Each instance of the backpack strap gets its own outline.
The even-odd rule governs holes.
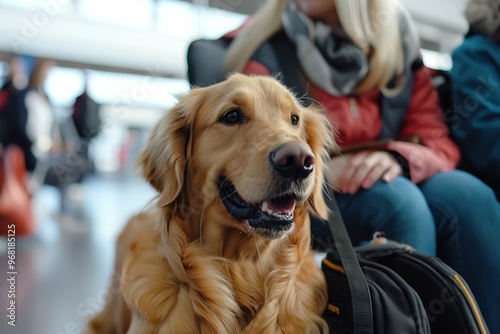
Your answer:
[[[373,322],[372,305],[368,283],[364,275],[354,249],[347,232],[337,203],[334,195],[329,187],[325,187],[325,200],[330,210],[327,222],[333,239],[333,243],[329,244],[338,255],[345,272],[349,285],[352,303],[354,333],[359,334],[373,334]]]
[[[274,51],[276,60],[281,60],[278,62],[279,73],[272,72],[275,74],[279,74],[283,83],[290,89],[295,92],[295,93],[302,105],[306,106],[310,105],[311,101],[310,99],[305,99],[307,96],[307,90],[304,83],[305,79],[302,75],[298,58],[296,52],[296,46],[286,35],[283,30],[272,37],[269,42]]]

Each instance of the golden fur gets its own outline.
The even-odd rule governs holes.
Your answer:
[[[118,239],[115,276],[120,278],[121,288],[102,312],[90,321],[87,333],[166,333],[170,334],[193,333],[223,334],[240,333],[270,334],[275,333],[327,333],[327,325],[321,317],[327,301],[325,280],[313,257],[310,247],[310,231],[309,210],[325,217],[327,209],[322,197],[322,169],[327,149],[333,145],[327,122],[318,110],[302,107],[288,90],[273,78],[247,76],[236,74],[221,83],[205,88],[196,88],[180,98],[180,102],[165,114],[152,131],[150,138],[140,157],[144,177],[159,192],[157,207],[132,218]],[[304,182],[303,198],[295,204],[293,228],[279,236],[267,235],[232,217],[221,202],[217,180],[222,174],[232,181],[239,194],[248,202],[263,202],[275,183],[269,161],[269,153],[279,145],[290,141],[307,143],[316,157],[313,172]],[[240,125],[228,125],[219,121],[226,111],[240,109],[246,117]],[[299,124],[293,127],[290,120],[292,114],[299,117]]]

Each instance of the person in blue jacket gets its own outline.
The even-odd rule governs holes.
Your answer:
[[[452,136],[462,152],[461,168],[467,170],[481,179],[493,189],[500,202],[500,0],[469,0],[466,8],[465,15],[469,23],[469,31],[462,44],[452,53],[453,65],[451,72],[453,106],[450,126]]]

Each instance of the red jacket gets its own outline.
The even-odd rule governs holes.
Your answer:
[[[398,138],[406,138],[417,136],[421,144],[395,140],[386,145],[386,149],[398,153],[407,160],[411,179],[415,183],[421,182],[441,171],[453,170],[457,165],[460,158],[459,150],[449,137],[449,131],[443,120],[443,114],[438,102],[437,92],[432,85],[430,72],[428,68],[422,67],[414,72],[414,79],[409,109],[406,114]],[[325,109],[333,125],[337,130],[337,141],[340,147],[371,141],[378,140],[380,136],[382,121],[379,109],[379,92],[374,92],[359,97],[353,96],[336,97],[309,83],[309,95],[318,101]],[[270,70],[260,63],[255,61],[250,61],[242,72],[246,74],[270,75]]]

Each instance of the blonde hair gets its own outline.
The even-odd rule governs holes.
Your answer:
[[[496,42],[500,42],[500,0],[469,0],[465,11],[465,15],[473,32],[481,33]]]
[[[347,34],[369,59],[370,71],[357,88],[355,93],[364,93],[376,88],[381,90],[389,95],[393,95],[400,87],[390,89],[386,86],[397,75],[404,74],[404,58],[398,23],[399,0],[330,0],[335,2],[338,15],[342,26]],[[233,71],[242,71],[244,67],[258,47],[271,36],[282,29],[281,15],[290,0],[268,0],[260,10],[255,14],[250,22],[243,28],[229,48],[225,61],[225,68],[228,72]]]

